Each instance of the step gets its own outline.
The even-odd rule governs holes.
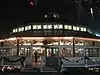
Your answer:
[[[59,68],[60,70],[59,66],[43,66],[42,68],[42,72],[58,72]]]
[[[39,72],[40,69],[35,67],[25,67],[21,69],[21,72]]]
[[[57,71],[41,71],[44,72],[59,72]]]

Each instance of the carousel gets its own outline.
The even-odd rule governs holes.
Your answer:
[[[54,22],[51,22],[47,23],[31,23],[14,29],[10,32],[9,37],[0,40],[1,45],[0,50],[0,54],[3,58],[6,57],[14,60],[19,58],[17,57],[25,57],[25,62],[24,66],[28,66],[29,65],[33,66],[37,66],[41,68],[41,70],[42,72],[45,65],[62,65],[62,69],[63,68],[70,67],[83,67],[94,66],[98,65],[98,67],[100,63],[99,60],[100,62],[99,56],[100,58],[100,38],[94,35],[88,28],[81,25],[73,25],[64,23]],[[92,60],[88,60],[83,57],[87,56],[87,57]],[[0,64],[4,65],[5,64],[4,61]],[[84,59],[88,61],[86,62],[84,62]],[[61,59],[62,63],[62,64],[60,62]],[[34,53],[37,52],[36,54]],[[55,57],[50,57],[53,56]],[[6,64],[8,64],[7,62]]]
[[[8,37],[5,38],[0,40],[1,47],[0,48],[0,52],[1,60],[0,64],[3,65],[11,64],[16,65],[20,64],[24,65],[21,67],[29,66],[34,67],[39,67],[41,72],[59,72],[57,71],[61,72],[69,68],[75,68],[79,67],[80,68],[84,68],[96,66],[100,66],[100,37],[95,36],[90,29],[86,27],[83,25],[66,23],[64,22],[58,22],[59,18],[59,14],[55,13],[47,13],[49,14],[45,14],[45,20],[47,20],[47,22],[30,23],[25,25],[21,25],[18,27],[11,30]]]

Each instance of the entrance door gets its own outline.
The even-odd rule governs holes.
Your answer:
[[[59,57],[59,49],[57,48],[53,48],[55,47],[51,48],[53,47],[49,48],[46,48],[45,52],[46,64],[47,65],[54,66],[58,65],[59,60],[58,55]]]
[[[58,57],[59,53],[59,49],[58,48],[54,48],[50,47],[52,48],[48,48],[44,51],[46,51],[46,57],[53,55],[57,57]]]
[[[41,59],[41,55],[44,53],[42,53],[44,50],[44,48],[38,47],[33,47],[32,50],[33,48],[32,53],[32,55],[33,65],[40,65]]]

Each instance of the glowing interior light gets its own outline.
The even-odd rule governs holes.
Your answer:
[[[68,29],[68,25],[64,25],[65,29]]]
[[[63,24],[59,25],[59,29],[63,29],[63,25],[61,25]]]
[[[41,25],[37,25],[37,29],[42,29],[42,26]]]
[[[73,26],[73,30],[77,30],[77,27],[75,26]]]
[[[72,26],[68,26],[68,29],[72,29]]]
[[[19,32],[24,31],[24,27],[22,27],[17,29],[19,29]]]
[[[81,31],[84,31],[84,29],[85,28],[81,27]]]
[[[86,28],[84,28],[84,31],[86,31]]]
[[[18,31],[18,29],[13,29],[13,33],[19,32]]]
[[[43,29],[48,29],[47,25],[43,25]]]
[[[47,18],[47,14],[45,14],[45,18]]]
[[[25,45],[31,45],[31,43],[25,43],[27,44],[22,44]]]
[[[75,37],[77,39],[86,40],[97,41],[100,39],[95,39],[87,38],[83,38],[79,37],[81,38]]]
[[[35,25],[33,25],[33,29],[37,29],[37,26]]]
[[[77,31],[79,31],[79,27],[77,27]]]
[[[39,50],[37,49],[41,49],[41,47],[32,47],[32,49]]]
[[[25,30],[31,30],[31,25],[27,26],[26,25]]]
[[[68,25],[64,25],[65,30],[66,29],[70,29],[71,31],[72,27],[73,26]]]
[[[4,42],[6,40],[0,40],[0,42]]]
[[[56,18],[57,17],[56,14],[53,14],[53,17]]]
[[[36,45],[43,45],[45,44],[41,43],[37,42],[39,43],[33,44]]]
[[[58,25],[54,25],[54,29],[58,29],[59,28]]]
[[[5,39],[9,41],[17,40],[15,36],[14,38],[11,38]]]
[[[48,29],[52,29],[52,25],[48,25]]]

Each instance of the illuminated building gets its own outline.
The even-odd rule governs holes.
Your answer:
[[[19,56],[23,55],[28,56],[34,56],[34,51],[37,50],[38,52],[43,54],[43,53],[46,48],[46,47],[50,47],[51,48],[47,48],[47,55],[49,55],[49,54],[52,50],[52,48],[54,52],[56,55],[58,50],[59,51],[59,55],[64,56],[72,57],[73,56],[79,57],[84,56],[84,48],[91,47],[96,47],[100,46],[100,39],[93,34],[91,32],[89,29],[80,25],[74,25],[73,23],[73,25],[62,23],[56,23],[53,22],[49,23],[34,23],[28,24],[25,26],[20,27],[13,29],[11,33],[10,34],[9,38],[3,39],[1,41],[1,45],[3,42],[3,46],[1,47],[5,47],[0,49],[0,55],[3,56]],[[91,54],[91,53],[93,54],[93,52],[98,53],[97,52],[97,50],[93,50],[93,51],[91,49],[90,55],[90,56],[96,56],[100,55],[100,53],[98,54],[96,54],[92,55]]]

